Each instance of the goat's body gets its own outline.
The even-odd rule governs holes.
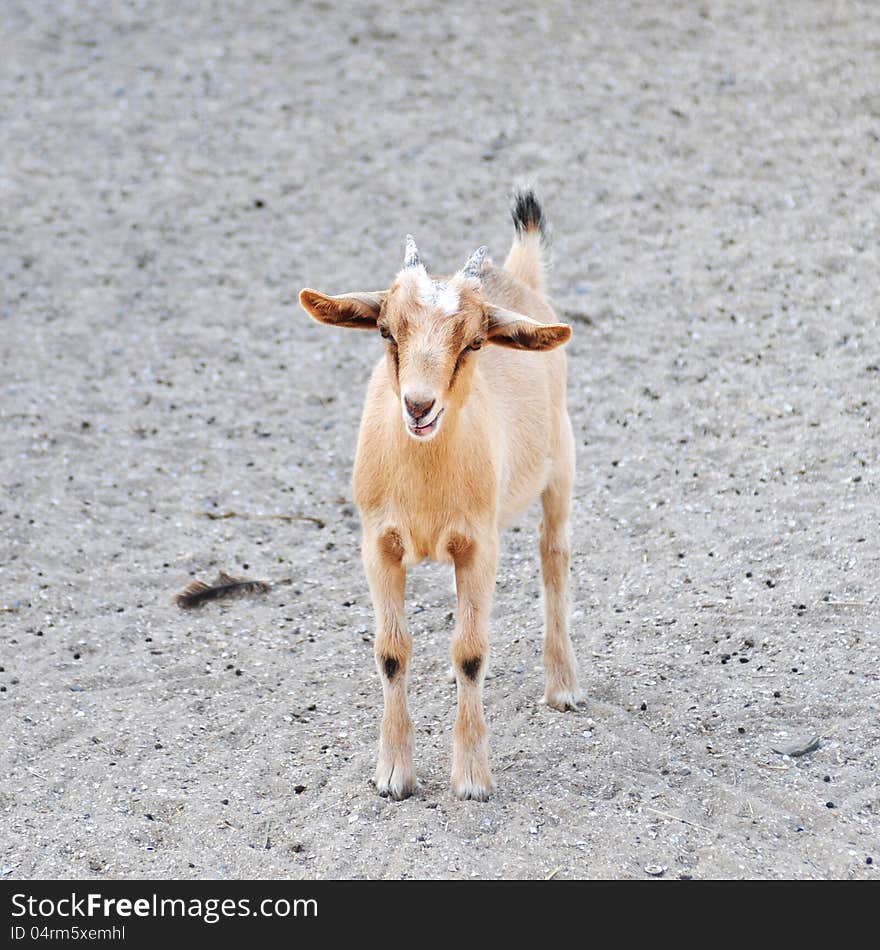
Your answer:
[[[574,709],[578,700],[576,665],[567,628],[568,521],[574,469],[573,435],[566,407],[566,359],[560,345],[568,340],[571,329],[558,323],[542,291],[542,210],[531,192],[518,194],[513,213],[517,234],[503,269],[484,262],[485,247],[478,250],[454,279],[431,279],[420,264],[414,241],[408,239],[404,268],[390,290],[329,297],[304,289],[302,304],[321,323],[379,329],[387,341],[386,356],[372,373],[363,413],[354,468],[354,491],[363,524],[362,556],[376,616],[375,654],[385,700],[375,781],[380,793],[403,799],[415,789],[412,725],[407,706],[407,683],[412,644],[403,609],[407,568],[427,559],[454,565],[458,608],[451,652],[459,696],[454,736],[452,782],[458,797],[485,800],[492,785],[481,696],[489,647],[488,626],[497,568],[500,530],[540,496],[543,508],[540,548],[544,586],[546,702],[557,709]]]
[[[355,498],[369,532],[399,531],[408,567],[428,558],[449,564],[448,535],[488,528],[503,529],[542,493],[560,461],[569,464],[570,424],[565,406],[566,358],[563,349],[535,353],[488,348],[475,370],[470,397],[458,413],[453,427],[448,426],[444,438],[425,445],[414,443],[400,425],[397,396],[391,386],[385,359],[374,368],[367,393],[354,470]],[[553,322],[554,314],[544,299],[507,271],[488,266],[481,275],[486,299],[545,323]]]

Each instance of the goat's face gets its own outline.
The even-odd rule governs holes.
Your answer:
[[[387,294],[377,322],[379,331],[385,342],[390,383],[399,400],[403,422],[409,435],[416,440],[430,440],[438,434],[447,415],[455,412],[467,400],[478,351],[486,341],[488,320],[477,280],[457,275],[449,281],[433,281],[422,268],[403,270]]]
[[[403,423],[410,438],[425,442],[437,437],[445,420],[458,411],[468,398],[481,347],[488,343],[520,349],[549,350],[569,341],[571,328],[561,324],[541,324],[525,316],[488,303],[482,295],[479,276],[486,250],[483,246],[471,256],[464,268],[448,280],[433,280],[421,264],[412,239],[408,238],[404,266],[389,290],[329,297],[306,288],[300,295],[301,306],[317,320],[325,324],[378,330],[385,342],[390,383],[399,400]]]

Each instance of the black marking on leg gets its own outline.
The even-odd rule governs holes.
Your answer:
[[[479,673],[482,665],[482,657],[475,657],[462,662],[461,667],[462,671],[467,678],[473,682],[477,679]]]
[[[383,668],[386,676],[389,681],[392,681],[397,672],[399,667],[399,663],[394,657],[386,656],[383,660]]]

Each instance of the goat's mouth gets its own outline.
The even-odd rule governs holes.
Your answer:
[[[441,417],[446,409],[440,409],[430,422],[422,425],[417,424],[411,419],[407,419],[406,424],[408,432],[417,439],[427,439],[433,436],[437,431],[439,427]]]

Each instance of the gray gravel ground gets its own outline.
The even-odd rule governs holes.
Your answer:
[[[880,6],[871,2],[457,3],[236,3],[0,1],[0,686],[0,872],[8,878],[127,877],[876,877],[880,860],[877,433]],[[370,786],[382,693],[372,662],[372,614],[360,564],[349,477],[362,395],[380,341],[313,325],[295,303],[303,284],[330,292],[383,287],[397,268],[407,230],[439,272],[454,267],[481,241],[501,259],[510,241],[506,194],[523,177],[539,183],[555,233],[551,293],[574,330],[569,389],[579,462],[573,531],[573,631],[589,705],[578,715],[542,708],[537,513],[506,534],[493,623],[493,676],[485,689],[497,790],[489,804],[455,802],[448,787],[454,690],[445,680],[453,598],[446,569],[425,565],[410,576],[409,603],[417,646],[411,690],[421,790],[404,804],[379,799]],[[172,594],[221,568],[277,582],[265,598],[180,612]],[[797,759],[771,750],[814,735],[820,749]]]

